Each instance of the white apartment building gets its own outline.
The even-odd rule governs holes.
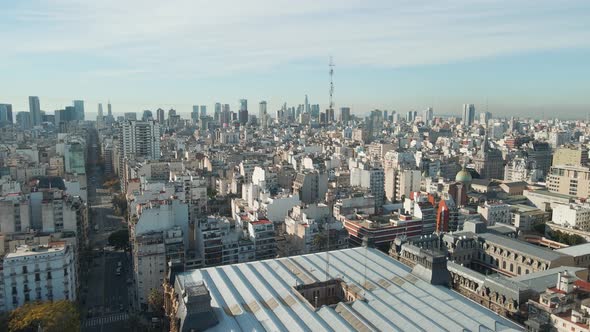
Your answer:
[[[579,203],[573,203],[569,204],[554,204],[553,209],[552,222],[560,225],[570,227],[574,227],[578,228],[583,231],[590,231],[590,204],[586,203],[583,204]]]
[[[160,155],[160,130],[158,122],[154,121],[141,121],[129,120],[121,123],[120,128],[121,157],[130,159],[134,159],[136,157],[142,157],[148,159],[159,159]]]
[[[486,222],[489,227],[497,223],[507,224],[511,224],[511,220],[510,205],[502,203],[492,203],[486,202],[482,205],[478,206],[477,211],[482,217]]]
[[[26,232],[31,228],[30,221],[30,201],[24,196],[19,195],[17,196],[10,196],[0,197],[0,233],[5,233]]]
[[[4,297],[3,306],[0,311],[10,311],[28,302],[55,300],[75,300],[77,296],[76,262],[74,249],[71,245],[58,244],[47,246],[30,246],[24,245],[17,247],[15,251],[7,254],[2,262],[3,270],[3,279]]]

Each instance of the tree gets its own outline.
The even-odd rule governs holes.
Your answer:
[[[163,316],[164,312],[164,299],[161,290],[157,289],[158,288],[153,288],[150,292],[148,296],[148,303],[150,310],[154,313],[159,316]]]
[[[545,223],[541,223],[533,226],[533,229],[537,232],[543,235],[545,235],[546,226]]]
[[[8,331],[13,332],[21,332],[37,331],[40,326],[44,332],[75,332],[80,331],[80,316],[75,306],[72,302],[65,300],[50,302],[29,303],[12,311],[10,314]]]
[[[119,215],[125,215],[127,211],[128,207],[127,201],[124,195],[120,194],[113,197],[112,202],[115,208],[115,212]]]
[[[109,235],[108,240],[109,245],[113,246],[117,249],[127,249],[129,246],[129,231],[126,229],[122,229],[124,230],[119,230],[114,232]]]
[[[574,245],[581,244],[586,242],[584,238],[579,235],[575,234],[571,234],[555,230],[550,233],[549,236],[552,240],[569,245]]]
[[[323,232],[319,232],[321,233],[316,234],[313,239],[313,245],[320,250],[324,248],[327,244],[327,237]]]

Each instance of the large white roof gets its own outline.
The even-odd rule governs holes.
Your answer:
[[[356,248],[350,249],[238,264],[207,268],[182,273],[177,276],[179,283],[190,283],[203,281],[208,288],[212,298],[211,305],[220,322],[209,331],[414,331],[522,331],[522,327],[467,299],[448,288],[432,285],[411,274],[410,268],[375,249]],[[296,293],[294,286],[326,280],[339,277],[349,285],[356,285],[365,299],[333,306],[324,306],[317,311]],[[326,274],[328,254],[330,265]]]

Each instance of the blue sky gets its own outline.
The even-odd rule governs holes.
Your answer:
[[[0,1],[0,68],[3,78],[0,82],[0,102],[12,103],[17,110],[27,110],[27,95],[39,95],[43,109],[50,112],[77,99],[87,100],[87,113],[96,111],[96,103],[111,100],[116,113],[173,106],[180,112],[189,112],[193,103],[211,106],[217,101],[237,107],[239,98],[247,98],[253,111],[260,100],[268,100],[271,111],[286,102],[291,105],[302,103],[306,94],[324,109],[328,100],[328,59],[332,54],[335,64],[335,102],[337,107],[346,105],[359,114],[377,108],[404,112],[434,106],[436,113],[457,114],[463,103],[475,103],[478,110],[488,110],[499,116],[516,114],[524,116],[544,114],[584,118],[590,107],[587,96],[590,91],[590,1],[494,1],[490,0],[422,1],[299,0],[201,1],[102,0],[93,2],[64,0],[30,1]]]

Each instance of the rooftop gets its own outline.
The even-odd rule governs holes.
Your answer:
[[[556,251],[560,253],[565,254],[576,257],[577,256],[586,255],[590,254],[590,243],[585,243],[583,244],[575,245],[555,250]]]
[[[51,253],[62,251],[66,248],[63,246],[35,246],[21,245],[17,247],[15,251],[7,254],[4,258],[13,258],[26,256],[30,256],[42,254]]]
[[[533,245],[526,242],[490,233],[482,233],[477,236],[484,239],[487,242],[494,243],[502,246],[508,248],[512,251],[516,251],[521,253],[545,260],[552,261],[561,258],[566,255],[562,253],[546,248]]]
[[[211,304],[219,322],[209,331],[261,331],[265,330],[365,331],[375,330],[388,331],[446,330],[451,331],[519,331],[523,328],[445,287],[432,285],[423,281],[412,274],[410,268],[375,249],[354,248],[329,252],[207,268],[178,274],[177,280],[181,283],[193,283],[203,281],[209,290],[212,298]],[[294,287],[339,278],[362,295],[361,299],[324,306],[316,309],[299,294]],[[330,265],[326,271],[328,254]]]

